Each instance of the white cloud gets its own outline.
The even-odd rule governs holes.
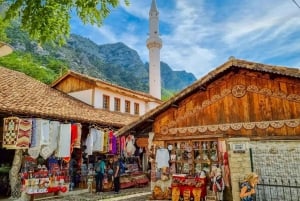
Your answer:
[[[160,13],[161,36],[163,40],[163,46],[161,50],[161,60],[169,64],[171,68],[178,70],[185,70],[192,73],[198,78],[227,60],[229,56],[261,62],[269,60],[273,58],[287,58],[291,55],[299,55],[300,51],[300,10],[292,1],[272,0],[253,0],[249,1],[227,0],[226,4],[222,1],[186,0],[175,0],[161,1],[157,0],[158,9]],[[148,26],[145,22],[148,18],[151,1],[130,0],[130,6],[126,6],[121,2],[122,11],[113,11],[110,15],[115,15],[120,18],[120,23],[113,23],[105,24],[96,31],[99,35],[89,38],[101,44],[106,43],[122,42],[137,51],[141,57],[143,61],[148,61],[148,51],[146,44]],[[136,18],[132,21],[126,21],[128,18],[121,16],[123,10]],[[300,62],[293,60],[294,65],[299,65]],[[162,32],[163,28],[168,32]]]

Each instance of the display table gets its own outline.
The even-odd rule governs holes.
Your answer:
[[[59,192],[67,192],[67,185],[62,185],[64,186],[59,186],[44,188],[30,188],[26,189],[26,193],[30,196],[30,201],[33,201],[35,197],[39,195],[50,194],[54,194],[54,196],[57,196]]]
[[[134,172],[136,173],[126,174],[122,174],[120,177],[120,188],[122,189],[134,187],[142,187],[149,184],[149,179],[145,173],[141,172]]]

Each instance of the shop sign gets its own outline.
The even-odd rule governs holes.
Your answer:
[[[246,145],[244,144],[232,144],[232,147],[233,153],[245,153],[246,151]]]

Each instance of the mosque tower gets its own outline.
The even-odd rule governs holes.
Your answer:
[[[149,37],[147,40],[147,47],[149,50],[149,91],[150,95],[159,99],[161,99],[161,82],[160,63],[160,50],[162,46],[162,41],[160,37],[159,36],[159,13],[157,9],[156,2],[155,0],[152,0],[151,8],[149,12]]]

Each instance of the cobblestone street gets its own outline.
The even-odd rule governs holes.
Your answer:
[[[101,200],[114,201],[118,200],[137,201],[142,201],[149,200],[149,199],[151,195],[150,187],[148,185],[147,187],[137,188],[122,189],[119,194],[114,194],[114,192],[113,191],[107,192],[105,192],[99,195],[93,193],[78,191],[69,192],[68,194],[64,196],[60,196],[57,198],[52,198],[49,200],[60,201],[96,201]]]

